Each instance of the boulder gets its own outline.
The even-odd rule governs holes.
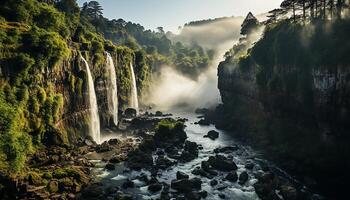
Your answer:
[[[156,160],[155,162],[156,166],[158,169],[162,169],[164,170],[171,166],[176,164],[176,163],[163,156],[159,156]]]
[[[49,192],[54,193],[55,193],[59,190],[58,185],[58,181],[56,180],[52,180],[47,184],[47,188]]]
[[[134,150],[136,151],[129,152],[127,162],[128,167],[134,170],[140,170],[143,168],[147,168],[152,166],[153,165],[153,161],[152,154],[147,152],[143,152],[139,150]]]
[[[203,126],[209,126],[210,124],[210,122],[209,121],[205,119],[202,119],[196,123]]]
[[[236,173],[231,172],[227,174],[225,178],[227,180],[231,182],[236,182],[238,180],[238,176],[237,173]]]
[[[136,117],[137,116],[137,112],[136,109],[132,108],[127,108],[124,113],[125,116],[128,117]]]
[[[218,181],[216,180],[211,180],[210,183],[211,186],[216,186],[218,183]]]
[[[110,139],[108,142],[109,145],[115,145],[119,144],[119,140],[117,139]]]
[[[111,163],[107,163],[105,167],[106,170],[111,171],[115,170],[115,165]]]
[[[178,180],[185,179],[189,179],[189,175],[185,174],[184,172],[179,171],[176,173],[176,177]]]
[[[230,153],[238,150],[239,149],[238,146],[225,146],[227,147],[218,148],[214,149],[214,153]]]
[[[218,138],[219,136],[219,132],[215,131],[216,130],[212,130],[208,132],[207,135],[206,135],[203,137],[210,138],[212,140],[214,140]]]
[[[98,199],[104,192],[102,188],[101,189],[100,185],[96,184],[91,184],[93,185],[90,185],[84,188],[83,192],[82,190],[82,195],[83,199],[94,199],[94,198]]]
[[[193,154],[187,151],[183,151],[180,156],[180,160],[184,162],[189,162],[195,159],[196,159],[196,158],[198,155]]]
[[[163,115],[164,114],[160,111],[156,111],[155,114],[156,117],[162,117]]]
[[[211,156],[208,161],[213,168],[220,171],[231,171],[236,170],[238,169],[236,164],[231,160],[227,159],[225,156],[219,155],[215,155],[217,156]]]
[[[122,188],[126,189],[129,188],[134,188],[135,186],[134,182],[130,180],[126,180],[122,185]]]
[[[196,156],[197,158],[198,154],[198,147],[197,143],[189,141],[186,141],[184,146],[184,150],[187,151],[192,154]]]
[[[154,183],[156,184],[152,184],[148,186],[148,190],[152,192],[157,192],[161,190],[162,188],[162,184],[158,183]]]
[[[251,170],[253,169],[255,165],[253,165],[255,164],[251,162],[247,162],[245,165],[245,168]]]
[[[191,192],[193,190],[200,190],[201,188],[202,181],[198,178],[192,178],[194,179],[190,179],[172,180],[171,183],[171,188],[172,188],[180,192],[186,192],[184,193]]]
[[[239,179],[239,184],[243,184],[248,181],[249,177],[248,173],[245,171],[244,171],[240,174]]]

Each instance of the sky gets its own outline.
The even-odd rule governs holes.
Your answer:
[[[110,19],[117,19],[121,18],[127,21],[131,21],[142,25],[147,29],[151,29],[153,30],[162,25],[165,31],[177,32],[179,26],[183,26],[185,23],[196,20],[206,19],[227,16],[246,16],[250,11],[254,14],[258,14],[263,13],[278,7],[282,0],[96,0],[102,5],[104,16]],[[80,6],[88,0],[77,0]]]

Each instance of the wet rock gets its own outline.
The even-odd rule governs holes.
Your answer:
[[[285,200],[297,200],[298,198],[298,193],[297,191],[293,186],[289,185],[285,185],[281,186],[281,191],[280,189],[281,194]]]
[[[226,197],[224,194],[220,194],[218,195],[220,199],[225,199]]]
[[[241,184],[241,185],[248,181],[249,177],[248,173],[245,171],[244,171],[240,174],[239,179],[239,184]]]
[[[279,184],[278,181],[277,177],[273,174],[269,172],[261,174],[259,174],[257,176],[258,182],[255,183],[254,186],[256,192],[258,196],[262,199],[279,199],[275,191],[278,187]]]
[[[192,189],[191,182],[187,179],[182,179],[180,180],[172,180],[171,183],[171,188],[172,188],[180,192],[188,192],[192,191]]]
[[[156,111],[155,115],[156,117],[160,117],[164,115],[163,114],[161,111]]]
[[[164,170],[171,166],[175,165],[176,163],[163,156],[160,156],[156,159],[155,164],[156,162],[156,166],[158,169],[162,169]]]
[[[150,153],[143,152],[139,150],[134,150],[136,151],[129,152],[128,157],[127,163],[128,167],[134,170],[140,170],[143,168],[147,168],[152,166],[153,165],[153,161],[152,154]]]
[[[202,198],[206,198],[208,196],[208,192],[203,190],[204,191],[200,191],[199,194]]]
[[[147,183],[149,185],[159,183],[158,179],[154,176],[153,175]]]
[[[127,108],[124,113],[125,116],[128,117],[136,117],[137,113],[136,109],[132,108]]]
[[[28,176],[29,183],[32,185],[39,186],[43,185],[44,181],[43,183],[43,180],[39,174],[35,172],[30,172]]]
[[[189,192],[185,194],[185,198],[191,200],[200,200],[201,198],[200,194],[197,192]]]
[[[198,157],[198,147],[197,143],[189,141],[186,141],[185,143],[184,150],[187,151],[192,154],[196,157]]]
[[[207,135],[203,136],[206,138],[211,138],[209,139],[214,140],[218,138],[219,136],[219,132],[215,131],[216,130],[212,130],[208,132]]]
[[[201,185],[202,183],[201,179],[195,177],[195,178],[190,179],[191,185],[192,188],[195,189],[200,190],[201,189]]]
[[[187,151],[183,151],[180,156],[180,160],[184,162],[189,162],[195,159],[196,159],[197,156],[196,155],[191,153]]]
[[[209,162],[207,161],[202,161],[201,164],[201,168],[206,171],[208,171],[212,170],[212,167],[211,167]]]
[[[216,186],[218,183],[218,181],[216,180],[211,180],[210,183],[211,186]]]
[[[148,139],[144,139],[143,142],[139,145],[139,149],[144,152],[151,152],[156,150],[156,145],[153,139],[154,138],[146,138]]]
[[[228,160],[225,156],[219,155],[214,156],[216,157],[212,156],[210,157],[208,161],[213,168],[220,171],[231,171],[236,170],[238,169],[236,164],[231,160]]]
[[[120,157],[117,155],[115,155],[110,159],[109,160],[110,163],[115,163],[113,164],[117,163],[120,163],[122,161]]]
[[[209,121],[205,119],[202,119],[197,122],[199,125],[205,126],[209,126],[210,124],[210,122]]]
[[[82,192],[82,197],[85,199],[97,198],[103,195],[104,193],[104,192],[101,187],[97,184],[93,184],[85,188],[84,189]]]
[[[156,155],[161,156],[165,155],[165,152],[163,150],[159,149],[156,151]]]
[[[166,147],[174,145],[182,145],[185,141],[187,139],[187,135],[185,131],[184,130],[184,124],[176,121],[174,120],[169,119],[167,123],[171,125],[166,124],[157,129],[155,134],[154,136],[154,140],[158,148],[159,147]]]
[[[180,192],[191,192],[193,190],[200,190],[201,188],[202,181],[198,178],[192,178],[194,179],[190,179],[172,180],[171,183],[171,188],[172,188]]]
[[[255,165],[253,165],[255,164],[251,162],[247,162],[245,165],[245,168],[251,170],[253,169]]]
[[[107,163],[105,167],[105,169],[109,170],[107,171],[111,171],[115,170],[115,165],[111,163]]]
[[[119,140],[117,139],[110,139],[108,142],[109,145],[115,145],[119,144]]]
[[[105,193],[108,195],[112,195],[117,193],[119,189],[118,187],[113,187],[111,186],[105,189]]]
[[[122,185],[122,188],[126,189],[129,188],[134,188],[135,186],[134,182],[130,180],[126,180]]]
[[[96,146],[95,150],[97,153],[101,153],[106,152],[113,150],[113,149],[108,143],[104,143],[101,145]]]
[[[198,169],[194,169],[191,173],[194,175],[199,175],[205,177],[209,179],[212,179],[214,176],[208,173],[202,169],[200,168],[196,168]]]
[[[176,177],[178,180],[185,179],[189,179],[189,175],[185,174],[184,172],[179,171],[176,173]]]
[[[238,150],[239,149],[238,146],[225,146],[227,147],[219,148],[214,149],[214,153],[230,153]]]
[[[161,184],[157,183],[153,184],[152,184],[148,186],[148,190],[152,192],[157,192],[161,190],[163,186]]]
[[[140,175],[135,178],[146,183],[150,182],[149,181],[149,179],[147,175],[143,173],[140,174]]]
[[[132,200],[135,199],[131,196],[133,195],[121,193],[118,193],[116,197],[117,200]]]
[[[225,178],[227,180],[231,182],[236,182],[238,180],[238,176],[236,172],[232,173],[234,172],[231,172],[227,174]]]
[[[47,185],[47,187],[48,191],[52,193],[56,193],[59,189],[58,185],[58,181],[55,180],[51,180]]]
[[[160,196],[160,200],[170,200],[171,199],[169,193],[169,191],[164,191],[164,188],[163,191],[162,191]]]

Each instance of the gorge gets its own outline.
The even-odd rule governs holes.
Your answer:
[[[73,0],[5,0],[0,2],[0,199],[156,199],[165,200],[176,199],[305,200],[346,199],[350,168],[349,154],[350,82],[349,64],[350,32],[349,1],[298,1],[284,0],[278,9],[264,10],[265,14],[225,17],[188,22],[175,33],[164,31],[163,26],[150,31],[140,24],[118,19],[106,19],[99,1],[82,2]],[[137,8],[145,3],[129,8],[138,16]],[[120,13],[112,11],[117,18]],[[180,2],[167,3],[176,5]]]

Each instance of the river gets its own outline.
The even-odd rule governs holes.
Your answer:
[[[309,194],[304,186],[290,176],[285,172],[266,160],[261,159],[262,155],[246,145],[243,145],[232,137],[230,133],[216,129],[214,125],[202,126],[195,123],[199,120],[198,115],[193,113],[178,113],[173,116],[176,118],[184,118],[188,119],[185,130],[189,141],[195,142],[200,146],[199,155],[196,159],[186,163],[179,163],[163,171],[157,177],[160,182],[164,182],[170,185],[171,181],[176,179],[176,172],[180,171],[190,175],[190,178],[197,177],[191,173],[193,169],[201,166],[201,162],[209,159],[209,157],[214,155],[214,149],[229,146],[237,146],[238,150],[223,154],[234,160],[238,168],[237,172],[238,176],[244,171],[248,172],[249,179],[246,183],[242,185],[237,182],[233,183],[223,179],[228,174],[219,172],[219,175],[214,177],[219,183],[215,186],[211,186],[210,181],[214,179],[197,176],[201,178],[202,182],[202,189],[208,192],[207,199],[220,199],[219,195],[224,196],[228,199],[245,200],[257,200],[259,198],[254,189],[253,184],[257,182],[256,175],[263,172],[262,169],[267,167],[281,178],[281,180],[291,182],[297,187]],[[123,190],[124,193],[131,194],[136,199],[156,199],[160,197],[160,192],[152,193],[148,191],[148,186],[143,182],[136,178],[141,174],[152,175],[149,171],[142,170],[138,172],[128,170],[123,163],[116,164],[116,170],[112,171],[108,171],[104,169],[105,162],[97,161],[97,165],[93,170],[96,175],[94,181],[102,183],[104,188],[121,188],[121,185],[128,179],[134,181],[135,187]],[[212,130],[219,131],[219,138],[215,140],[202,137]],[[253,169],[245,169],[247,163],[253,164]],[[314,199],[319,199],[317,195],[308,194]],[[120,135],[118,137],[131,137],[133,136]],[[158,156],[154,153],[154,159]]]

